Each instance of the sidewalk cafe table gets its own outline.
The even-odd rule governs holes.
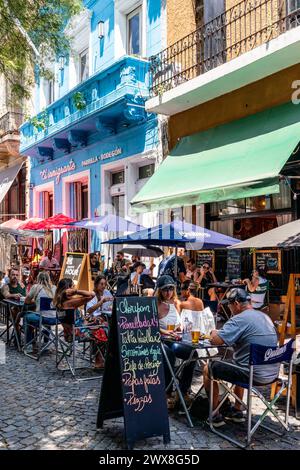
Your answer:
[[[193,343],[190,341],[183,340],[179,341],[174,340],[166,335],[161,335],[162,345],[162,349],[163,355],[170,372],[172,379],[170,383],[167,387],[169,387],[173,382],[178,393],[179,399],[182,406],[188,422],[190,428],[194,427],[191,419],[190,414],[180,389],[178,377],[179,374],[184,367],[189,365],[192,361],[201,362],[202,364],[213,358],[224,358],[228,347],[227,345],[221,345],[217,346],[211,344],[209,340],[201,340],[197,343]],[[164,347],[164,343],[171,342],[188,346],[192,347],[190,355],[188,359],[182,362],[182,364],[178,367],[177,371],[174,371],[171,365]],[[203,350],[207,353],[206,357],[199,356],[195,357],[194,353],[198,350]],[[218,349],[218,353],[211,355],[209,351],[213,349]],[[199,390],[196,394],[195,398],[198,396],[202,388],[202,384]]]
[[[19,353],[21,350],[21,346],[20,342],[19,333],[17,329],[17,324],[22,315],[23,305],[24,307],[24,301],[20,301],[12,299],[3,299],[2,301],[6,306],[6,329],[1,333],[0,337],[6,333],[6,344],[10,344],[10,343],[14,336],[16,341],[17,346]],[[16,317],[14,318],[12,311],[13,308],[18,308],[19,310]],[[13,330],[11,336],[10,333],[11,329]]]
[[[230,318],[222,302],[226,297],[226,294],[233,288],[240,288],[244,289],[246,285],[242,284],[237,284],[222,282],[218,282],[214,283],[211,283],[206,286],[209,288],[215,288],[215,293],[217,298],[218,304],[218,311],[222,310],[227,320]]]

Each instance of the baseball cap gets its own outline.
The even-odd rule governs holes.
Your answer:
[[[249,295],[244,289],[238,288],[232,288],[226,295],[226,299],[225,299],[220,303],[223,305],[227,305],[236,301],[239,302],[246,302],[250,300],[251,299]]]
[[[156,290],[159,289],[163,289],[163,288],[171,286],[175,287],[176,285],[176,284],[173,278],[169,275],[162,275],[157,281],[156,286]]]

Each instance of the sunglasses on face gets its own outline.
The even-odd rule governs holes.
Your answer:
[[[210,268],[207,266],[203,266],[203,270],[204,269],[208,270]]]
[[[171,287],[166,287],[162,289],[162,292],[165,292],[174,291],[174,287],[170,286]]]

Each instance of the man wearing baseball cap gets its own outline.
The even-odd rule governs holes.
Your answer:
[[[234,383],[249,383],[249,365],[250,343],[273,347],[277,345],[277,332],[269,316],[258,310],[254,310],[250,302],[250,298],[243,288],[233,288],[228,292],[227,297],[222,304],[227,304],[232,314],[232,318],[229,319],[220,330],[212,330],[210,336],[210,342],[217,346],[226,344],[233,347],[234,351],[233,357],[231,361],[225,361],[217,360],[210,363],[210,368],[206,365],[203,371],[205,389],[209,397],[209,392],[211,384],[210,375],[212,372],[214,378]],[[262,385],[270,383],[278,376],[278,364],[273,365],[254,366],[254,385]],[[236,400],[234,405],[223,416],[219,413],[215,413],[213,420],[213,424],[216,428],[225,424],[224,418],[236,422],[243,422],[245,419],[242,409],[242,405]],[[213,409],[217,408],[219,401],[218,383],[214,382],[213,399]],[[244,392],[244,388],[236,385],[234,391],[237,396],[242,400]]]

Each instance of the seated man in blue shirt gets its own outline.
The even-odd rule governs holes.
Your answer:
[[[209,371],[207,364],[203,371],[205,390],[209,394],[211,382],[210,377],[210,372],[212,372],[214,378],[234,383],[249,383],[249,365],[250,343],[258,344],[272,347],[277,346],[277,332],[270,318],[264,313],[258,310],[254,310],[250,302],[250,298],[246,292],[240,288],[233,288],[227,295],[227,299],[222,302],[227,303],[233,316],[220,330],[211,330],[210,340],[212,344],[217,346],[225,344],[229,346],[233,346],[234,352],[233,357],[231,361],[224,361],[218,360],[211,362]],[[262,365],[254,367],[254,385],[264,385],[272,382],[278,377],[278,364],[271,365]],[[234,407],[227,411],[225,418],[237,422],[242,422],[246,420],[242,411],[242,405],[236,400]],[[213,409],[217,408],[219,401],[219,389],[215,381],[213,393]],[[216,413],[213,418],[213,424],[216,428],[225,424],[223,417],[220,413]],[[244,388],[239,386],[235,386],[234,392],[242,401],[244,392]]]

